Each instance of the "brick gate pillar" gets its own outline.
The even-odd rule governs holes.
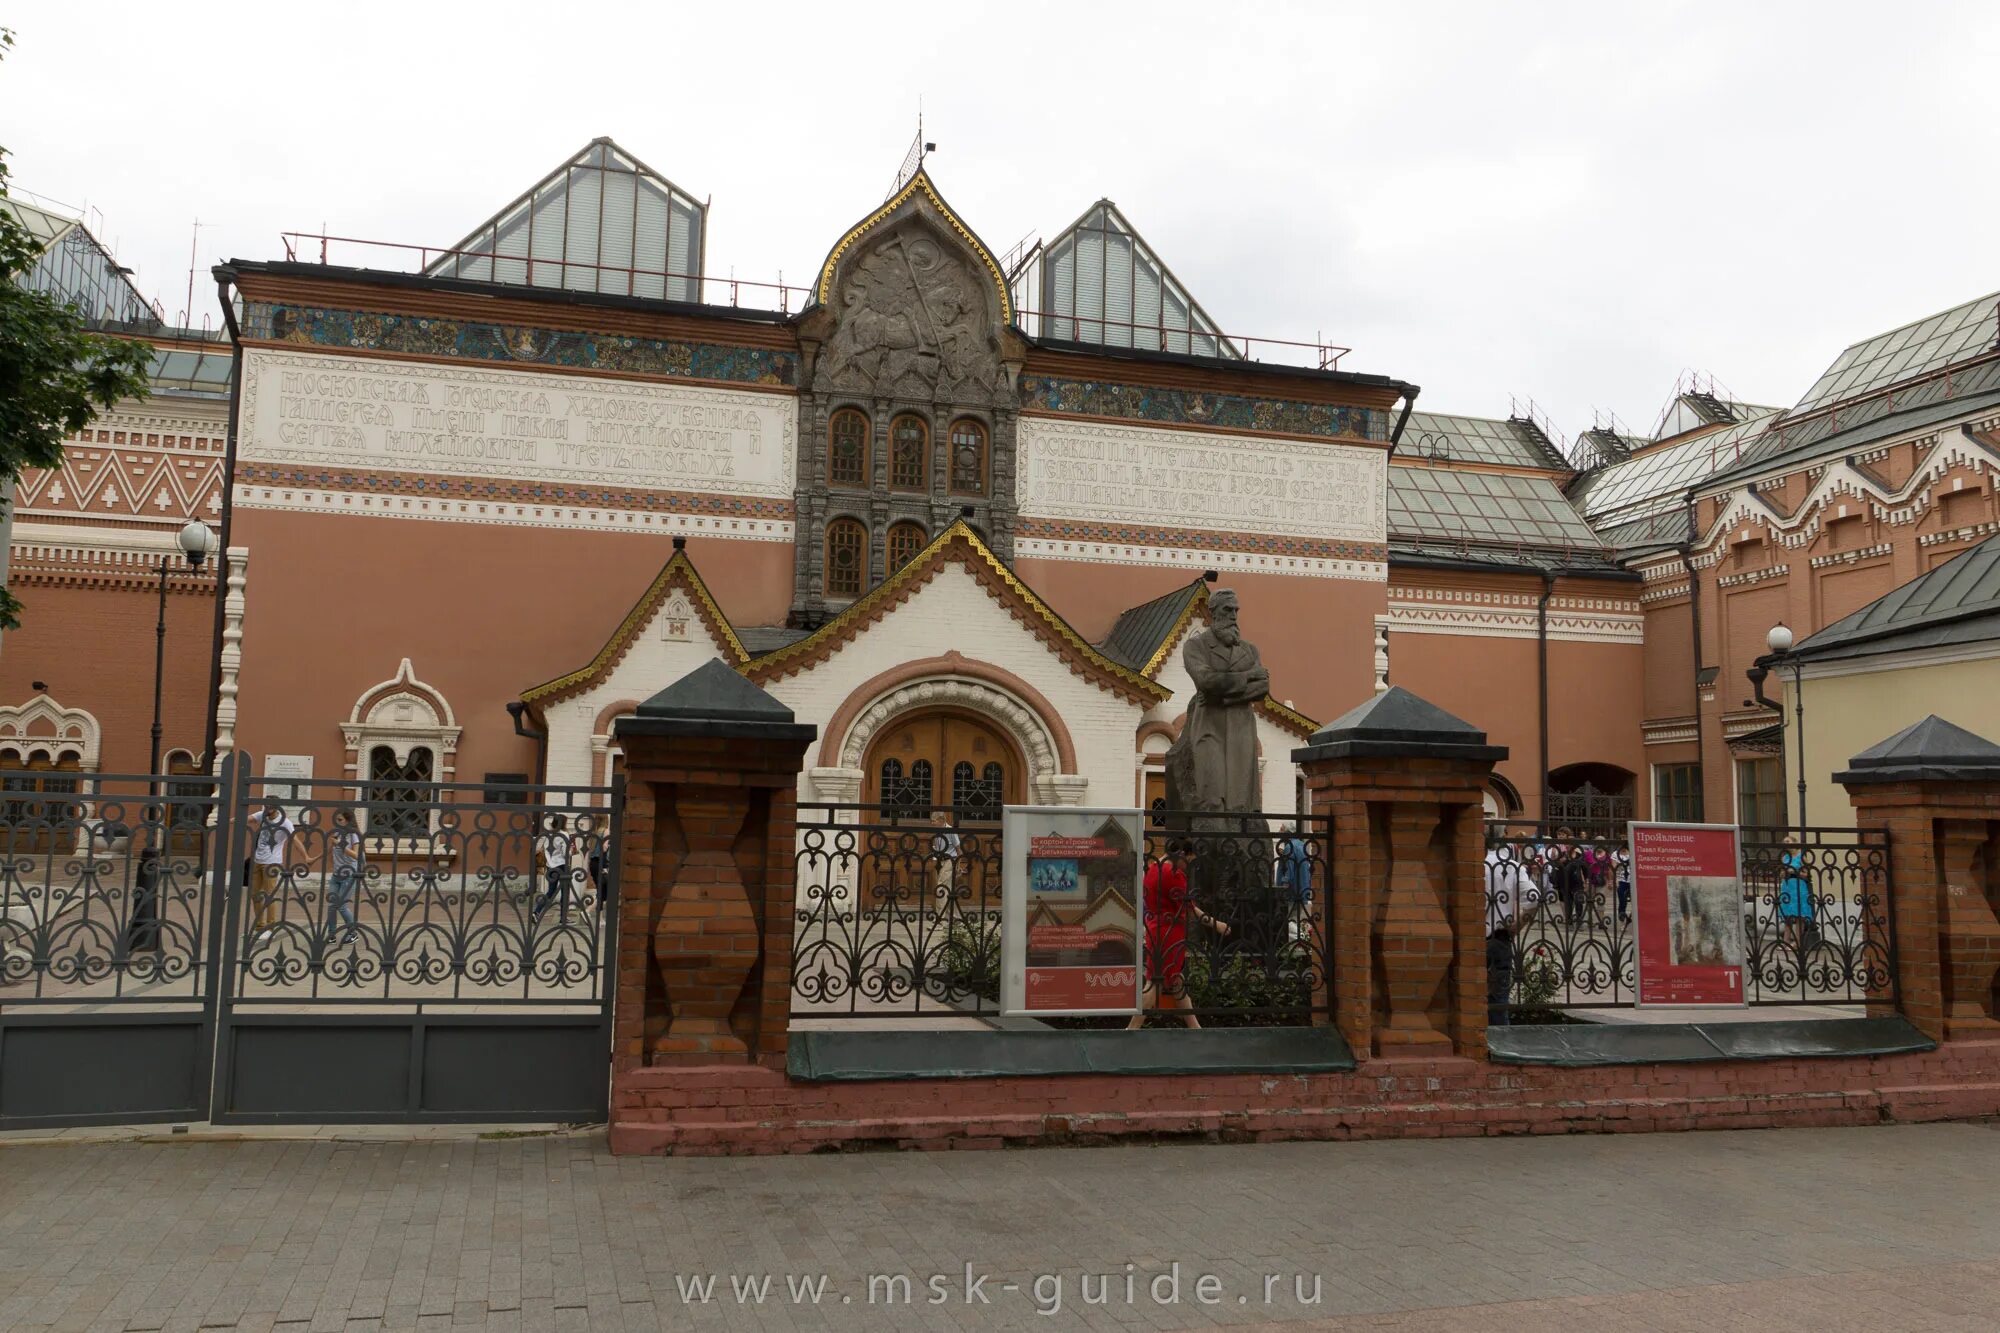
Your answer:
[[[1849,768],[1833,776],[1847,788],[1859,826],[1886,834],[1890,867],[1890,900],[1901,1007],[1909,1021],[1935,1040],[2000,1035],[1994,1004],[1995,974],[2000,968],[2000,746],[1932,715],[1852,758]]]
[[[1334,1020],[1358,1057],[1456,1053],[1477,1058],[1485,1056],[1485,900],[1483,796],[1495,762],[1507,756],[1507,748],[1487,745],[1484,732],[1397,686],[1325,726],[1292,755],[1305,774],[1313,815],[1330,818],[1334,841],[1329,869],[1328,964],[1332,972]]]
[[[796,791],[805,753],[818,730],[717,658],[655,695],[615,726],[627,777],[620,884],[622,888],[614,1012],[613,1076],[651,1064],[759,1063],[782,1070],[786,1058],[794,910]]]

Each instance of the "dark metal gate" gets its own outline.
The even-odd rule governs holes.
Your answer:
[[[0,1127],[127,1123],[594,1122],[606,1117],[622,787],[479,786],[406,781],[320,782],[256,778],[232,759],[217,778],[83,776],[75,793],[23,792],[0,778],[0,1118]]]

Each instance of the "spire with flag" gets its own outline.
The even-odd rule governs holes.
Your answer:
[[[936,144],[924,139],[922,108],[920,101],[916,134],[899,168],[894,183],[885,198],[894,197],[921,168],[926,156],[936,150]]]

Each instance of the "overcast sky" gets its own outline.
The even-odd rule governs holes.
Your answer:
[[[1967,3],[1210,4],[538,4],[125,5],[99,2],[17,10],[17,49],[0,69],[0,131],[18,186],[102,213],[102,234],[173,318],[186,303],[192,221],[201,217],[193,322],[217,310],[207,267],[223,257],[278,258],[284,229],[448,246],[596,135],[609,135],[698,197],[713,196],[708,272],[804,284],[844,229],[881,202],[913,133],[920,95],[939,188],[996,251],[1061,230],[1095,198],[1111,196],[1226,331],[1351,345],[1343,366],[1415,381],[1430,409],[1504,416],[1512,394],[1536,400],[1567,435],[1605,411],[1646,432],[1684,368],[1708,373],[1745,401],[1792,404],[1845,344],[2000,288],[1999,4]]]

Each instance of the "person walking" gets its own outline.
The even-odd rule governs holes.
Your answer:
[[[351,946],[359,939],[358,922],[351,904],[364,869],[361,839],[352,810],[341,807],[334,810],[328,841],[331,873],[328,886],[326,932],[331,940],[338,919],[345,921],[347,927],[337,943]]]
[[[1295,926],[1309,919],[1313,890],[1310,848],[1290,823],[1279,824],[1274,886],[1279,902]]]
[[[289,841],[296,827],[277,797],[266,795],[260,809],[249,818],[252,841],[252,874],[249,887],[253,910],[254,942],[260,942],[273,933],[277,902],[284,881]]]
[[[567,821],[563,815],[552,815],[543,838],[537,840],[536,857],[545,879],[546,889],[531,909],[531,921],[538,920],[543,911],[560,898],[567,904],[573,876],[571,865],[573,842],[567,830]]]
[[[957,871],[962,849],[962,836],[954,829],[951,810],[940,808],[932,814],[932,823],[935,830],[931,845],[932,861],[934,866],[935,894],[940,903],[953,897],[956,889]]]
[[[1189,841],[1179,838],[1169,845],[1167,856],[1148,865],[1143,878],[1145,925],[1144,983],[1140,1012],[1128,1023],[1128,1029],[1143,1029],[1149,1009],[1158,1008],[1188,1010],[1181,1021],[1190,1029],[1201,1028],[1184,983],[1189,918],[1226,937],[1231,933],[1228,924],[1204,911],[1189,893],[1188,869],[1195,856]]]
[[[1494,925],[1486,940],[1488,1027],[1510,1026],[1510,998],[1513,974],[1513,956],[1512,933],[1508,922],[1503,919]]]
[[[1797,834],[1789,832],[1782,839],[1780,860],[1783,871],[1778,904],[1784,942],[1792,950],[1801,950],[1810,947],[1809,937],[1814,923],[1814,911],[1809,882],[1804,873],[1804,863]]]

